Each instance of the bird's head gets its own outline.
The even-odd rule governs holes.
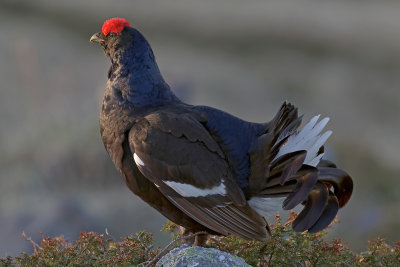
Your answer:
[[[103,48],[106,55],[112,59],[116,52],[126,49],[128,47],[136,46],[140,49],[141,43],[147,43],[142,35],[138,31],[131,27],[129,22],[122,18],[113,18],[104,22],[101,32],[96,33],[91,36],[90,41],[99,44]]]

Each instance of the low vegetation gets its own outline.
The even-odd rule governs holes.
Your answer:
[[[263,242],[257,241],[248,241],[232,236],[210,238],[209,245],[223,251],[240,256],[245,259],[247,263],[253,266],[400,266],[400,241],[393,243],[386,239],[379,237],[369,242],[365,252],[355,253],[348,248],[347,244],[339,239],[325,241],[326,231],[315,234],[292,232],[291,223],[296,215],[292,212],[286,221],[282,221],[278,214],[275,223],[271,225],[272,238]],[[179,245],[178,227],[172,223],[167,223],[163,230],[171,233],[176,242],[172,242],[168,249],[162,250],[153,246],[153,235],[144,231],[125,237],[121,241],[117,241],[110,237],[107,232],[103,234],[91,232],[80,234],[80,238],[75,241],[70,241],[62,236],[53,238],[42,235],[41,243],[37,244],[25,236],[27,240],[33,244],[35,251],[31,256],[24,252],[21,256],[0,259],[0,266],[139,266],[145,266],[154,264],[152,260],[169,250]]]

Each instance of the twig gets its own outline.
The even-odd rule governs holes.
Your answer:
[[[271,266],[270,265],[270,263],[272,259],[274,252],[275,251],[271,252],[271,253],[268,260],[267,265],[267,267]]]
[[[22,233],[22,237],[26,240],[30,242],[33,246],[34,248],[34,252],[36,253],[38,249],[42,249],[42,247],[32,240],[31,237],[27,237],[24,231]]]
[[[146,249],[146,247],[144,243],[142,242],[141,237],[143,234],[143,232],[141,232],[138,234],[137,235],[138,238],[137,239],[141,245],[142,247]]]
[[[145,250],[145,255],[147,256],[149,252],[153,247],[153,245],[149,245]]]
[[[138,240],[143,248],[146,250],[144,251],[147,258],[149,252],[153,247],[153,245],[150,245],[146,247],[144,243],[142,242],[141,237],[143,234],[144,233],[140,233],[138,236],[137,234]]]
[[[145,267],[149,267],[156,263],[159,258],[163,256],[172,245],[178,241],[189,239],[199,235],[208,234],[207,232],[203,231],[202,232],[198,232],[190,235],[180,237],[172,241],[158,254],[150,261],[143,263],[143,266]]]

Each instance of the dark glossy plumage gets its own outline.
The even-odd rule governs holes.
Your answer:
[[[175,96],[161,75],[149,45],[143,36],[135,29],[125,26],[122,32],[108,35],[99,32],[90,39],[100,44],[111,60],[111,64],[100,119],[101,133],[105,147],[129,188],[136,194],[169,219],[192,231],[204,230],[214,234],[234,234],[244,238],[261,240],[268,236],[269,229],[264,217],[275,212],[276,202],[284,209],[291,209],[301,203],[306,205],[293,224],[294,230],[316,232],[325,228],[334,218],[339,208],[346,204],[352,193],[352,180],[344,171],[337,169],[333,163],[320,159],[323,152],[323,144],[331,132],[321,133],[327,119],[317,123],[317,116],[299,132],[298,128],[302,120],[293,104],[284,103],[273,120],[268,123],[253,123],[242,120],[222,111],[204,106],[194,106],[183,103]]]

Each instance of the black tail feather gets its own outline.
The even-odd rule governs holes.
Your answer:
[[[298,129],[302,118],[297,116],[297,109],[292,105],[285,102],[273,120],[269,123],[267,132],[259,137],[258,142],[250,152],[251,172],[249,179],[249,191],[248,198],[256,197],[266,199],[280,197],[284,197],[282,208],[286,210],[292,209],[301,203],[305,206],[293,223],[293,229],[300,232],[307,230],[314,233],[324,229],[330,224],[335,217],[339,209],[347,203],[351,196],[353,188],[352,178],[344,171],[336,168],[335,164],[327,160],[320,160],[319,164],[315,167],[303,164],[308,151],[302,150],[284,154],[276,159],[277,154],[286,141]],[[323,153],[323,146],[321,146],[317,154]]]
[[[328,202],[329,192],[326,186],[322,183],[318,182],[309,194],[304,208],[293,222],[292,225],[294,231],[298,232],[302,232],[311,228],[320,218]]]
[[[329,226],[329,225],[334,219],[339,209],[339,203],[337,197],[331,192],[329,192],[329,195],[328,202],[323,212],[320,217],[311,228],[308,229],[308,232],[312,233],[316,233],[324,229]]]

